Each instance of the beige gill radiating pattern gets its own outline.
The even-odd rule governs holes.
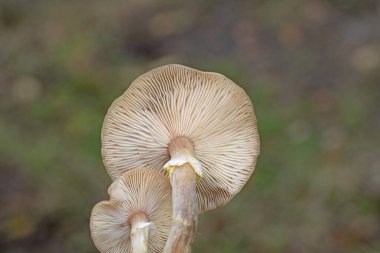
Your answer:
[[[102,132],[102,153],[105,166],[113,179],[117,178],[123,172],[138,167],[148,167],[164,173],[163,166],[170,158],[168,151],[168,145],[173,138],[183,136],[191,140],[194,146],[195,158],[201,163],[203,176],[197,185],[198,206],[201,212],[206,211],[225,204],[236,194],[240,191],[253,172],[260,149],[259,138],[255,114],[251,101],[243,89],[224,76],[216,73],[198,71],[194,69],[179,65],[168,65],[150,71],[136,79],[121,97],[116,100],[109,109],[104,121]]]
[[[165,243],[170,230],[172,209],[171,186],[169,180],[163,175],[150,169],[134,169],[123,174],[111,184],[108,191],[110,196],[110,200],[98,203],[93,209],[90,223],[91,235],[96,246],[101,253],[128,253],[132,252],[131,240],[130,238],[131,228],[129,219],[132,215],[140,212],[144,212],[148,218],[148,221],[153,223],[156,229],[149,239],[148,247],[150,252],[162,252]]]

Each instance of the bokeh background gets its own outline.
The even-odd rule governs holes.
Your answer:
[[[220,72],[242,86],[251,97],[257,114],[262,147],[256,170],[245,188],[226,207],[202,215],[193,252],[261,252],[265,253],[292,252],[376,253],[380,251],[380,0],[316,0],[190,1],[116,0],[110,1],[90,0],[0,0],[0,253],[43,252],[68,253],[97,253],[91,240],[88,226],[90,213],[94,204],[107,198],[106,190],[111,182],[102,164],[100,153],[100,132],[103,119],[112,101],[122,93],[137,76],[155,67],[170,63],[180,63],[203,70]]]

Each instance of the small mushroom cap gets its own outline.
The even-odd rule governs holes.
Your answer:
[[[132,248],[130,235],[132,231],[130,218],[134,215],[138,215],[142,213],[146,215],[149,223],[144,223],[150,226],[150,237],[148,241],[149,252],[162,252],[171,226],[172,214],[172,209],[171,186],[167,177],[160,173],[149,169],[135,169],[124,173],[116,180],[111,185],[108,190],[110,197],[110,201],[103,201],[95,205],[92,211],[90,222],[91,235],[94,242],[99,251],[103,253],[117,253],[121,252],[125,253],[132,252]]]
[[[104,121],[102,131],[102,153],[105,166],[108,172],[113,179],[117,178],[121,173],[136,167],[148,167],[164,173],[163,167],[170,159],[168,148],[169,142],[180,135],[186,137],[193,143],[195,158],[202,164],[202,178],[197,185],[198,206],[201,212],[209,210],[225,204],[240,191],[251,175],[254,170],[260,147],[258,130],[254,110],[250,99],[242,88],[226,77],[216,73],[204,72],[180,65],[167,65],[150,71],[137,78],[125,92],[122,96],[115,100],[109,109]]]

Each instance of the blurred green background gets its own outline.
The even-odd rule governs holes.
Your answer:
[[[111,102],[125,90],[134,78],[155,67],[170,63],[180,63],[202,70],[220,72],[242,86],[251,97],[257,114],[262,147],[255,173],[242,192],[223,208],[201,215],[198,233],[193,252],[261,252],[265,253],[288,252],[380,253],[380,0],[316,0],[190,1],[116,0],[112,1],[90,0],[0,0],[0,253],[45,253],[97,253],[89,234],[89,215],[94,204],[106,198],[110,180],[102,164],[100,152],[100,131],[103,119]]]

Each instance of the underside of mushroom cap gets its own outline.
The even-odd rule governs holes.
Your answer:
[[[169,143],[178,136],[187,137],[192,142],[195,156],[202,166],[202,178],[197,185],[199,211],[206,211],[225,204],[240,191],[254,170],[260,147],[256,119],[252,104],[244,90],[227,78],[220,74],[200,71],[180,65],[168,65],[150,71],[136,79],[122,96],[115,100],[109,109],[104,121],[102,132],[102,150],[103,160],[108,172],[113,179],[117,178],[122,172],[138,167],[148,167],[164,173],[163,167],[170,159],[168,148]]]
[[[133,216],[140,215],[146,216],[148,223],[142,224],[151,226],[152,235],[149,239],[148,246],[150,252],[162,252],[170,229],[172,218],[172,207],[171,186],[169,180],[162,174],[149,169],[136,169],[124,173],[116,180],[111,185],[108,190],[110,197],[110,201],[103,201],[99,203],[93,208],[90,222],[91,235],[96,246],[101,253],[117,253],[121,252],[126,253],[132,252],[132,246],[130,236],[132,232],[131,220]]]

